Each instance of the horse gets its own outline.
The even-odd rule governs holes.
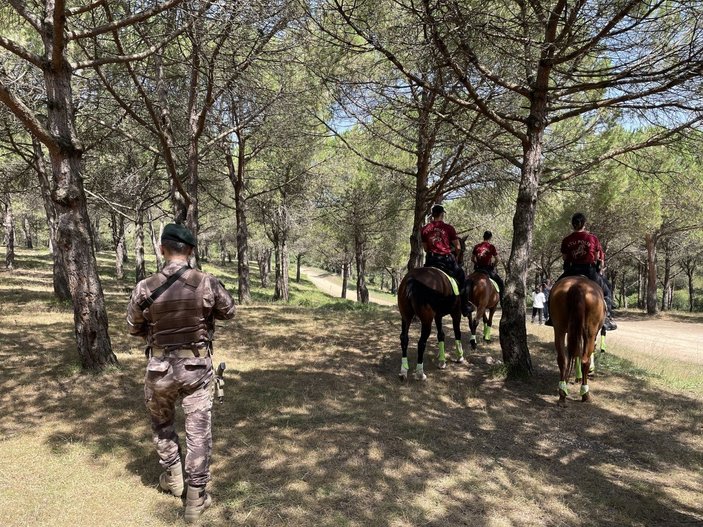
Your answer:
[[[416,316],[421,322],[421,333],[417,346],[417,365],[415,373],[415,380],[424,381],[428,378],[424,372],[423,359],[427,341],[430,335],[433,319],[436,325],[439,351],[438,364],[439,369],[446,369],[445,336],[442,326],[442,318],[447,315],[451,315],[458,363],[464,362],[463,348],[461,342],[461,295],[455,295],[451,283],[444,272],[434,267],[421,267],[409,271],[402,280],[398,289],[398,306],[402,321],[402,326],[400,338],[402,351],[401,366],[399,377],[401,381],[407,380],[409,367],[407,355],[409,326]]]
[[[564,407],[568,393],[567,382],[576,363],[577,377],[581,377],[580,397],[584,403],[590,400],[588,377],[591,366],[591,357],[595,349],[597,337],[605,321],[606,307],[601,287],[595,282],[583,276],[569,276],[558,280],[551,291],[549,299],[549,309],[554,331],[554,340],[560,372],[559,393],[559,404]],[[604,335],[602,335],[601,345],[604,350]]]
[[[484,323],[483,335],[486,342],[490,342],[493,316],[499,301],[499,294],[489,277],[486,273],[479,271],[474,271],[467,279],[467,283],[471,283],[470,296],[470,301],[476,308],[475,312],[470,319],[469,324],[471,333],[470,342],[472,349],[477,349],[476,332],[480,320],[482,319]]]

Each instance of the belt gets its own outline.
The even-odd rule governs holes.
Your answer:
[[[150,356],[160,358],[168,357],[181,358],[207,357],[211,354],[209,344],[193,344],[189,345],[168,348],[164,348],[153,346],[150,352]]]

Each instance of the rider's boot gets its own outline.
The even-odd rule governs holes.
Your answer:
[[[612,331],[617,329],[617,325],[612,319],[612,313],[608,312],[610,313],[607,313],[604,321],[603,328],[607,331]]]

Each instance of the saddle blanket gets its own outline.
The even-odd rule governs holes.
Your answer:
[[[437,267],[432,267],[443,273],[450,283],[453,291],[453,294],[457,296],[460,294],[458,285],[456,279],[452,277],[443,270]]]

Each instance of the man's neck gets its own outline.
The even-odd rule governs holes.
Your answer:
[[[166,265],[172,264],[176,264],[187,265],[188,263],[188,258],[180,257],[173,257],[166,260]]]

